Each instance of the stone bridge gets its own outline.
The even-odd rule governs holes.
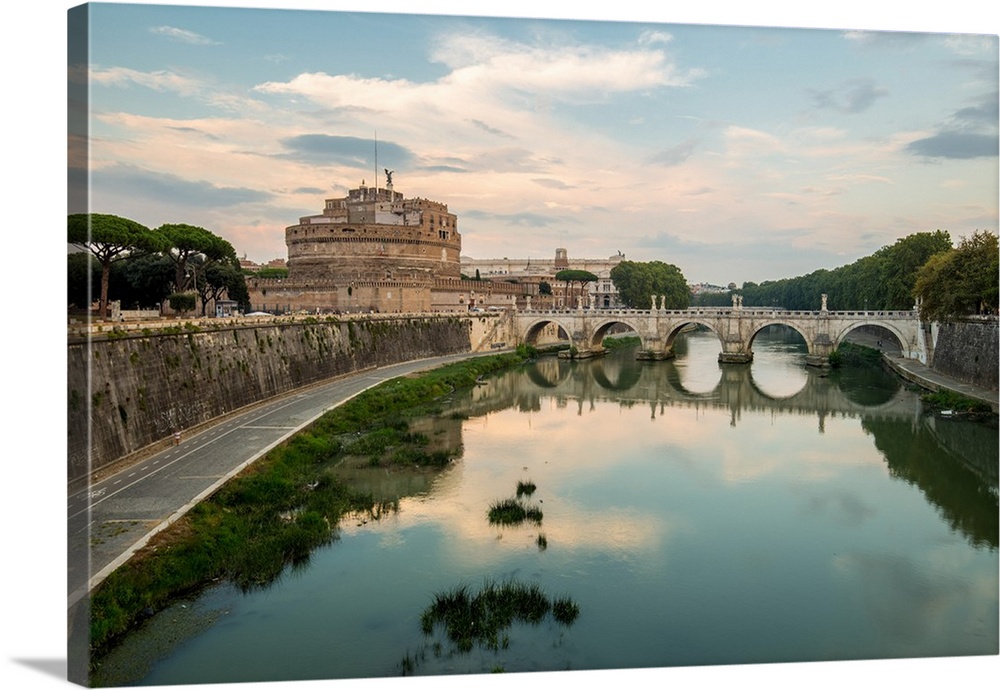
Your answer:
[[[632,330],[641,338],[640,359],[667,359],[673,357],[673,343],[679,332],[692,326],[702,326],[712,331],[719,339],[721,347],[719,361],[723,363],[747,363],[753,360],[753,341],[758,333],[769,326],[780,325],[792,328],[802,336],[808,348],[807,363],[813,366],[825,366],[830,355],[854,330],[874,327],[878,337],[899,348],[904,357],[928,363],[927,339],[916,309],[908,311],[828,311],[825,294],[820,311],[794,311],[781,309],[745,308],[735,299],[733,307],[671,310],[656,307],[656,298],[650,310],[620,309],[587,309],[539,311],[528,309],[509,313],[518,342],[540,344],[558,333],[561,339],[569,339],[571,356],[581,359],[603,353],[602,342],[608,334]]]

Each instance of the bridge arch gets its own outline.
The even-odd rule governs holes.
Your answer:
[[[539,339],[545,331],[547,327],[552,326],[557,329],[556,337],[560,340],[564,338],[572,344],[573,340],[571,335],[572,331],[569,327],[558,318],[544,317],[533,321],[526,329],[523,337],[523,341],[534,346],[540,344]]]
[[[866,319],[848,324],[841,329],[834,339],[834,348],[839,347],[847,338],[851,333],[864,328],[872,328],[890,335],[895,341],[901,352],[906,352],[908,343],[906,336],[890,321],[883,321],[871,319]]]
[[[797,325],[793,323],[789,323],[781,319],[774,319],[774,320],[762,322],[750,335],[748,343],[748,351],[752,352],[753,343],[759,334],[766,329],[775,326],[789,328],[800,336],[806,345],[808,354],[815,354],[815,344],[810,337],[810,335]]]
[[[645,341],[639,325],[626,318],[608,318],[598,322],[593,330],[589,335],[588,343],[591,349],[597,349],[601,348],[603,341],[610,331],[616,326],[625,326],[633,333],[641,338]]]
[[[673,324],[665,334],[663,341],[663,348],[665,353],[673,353],[673,348],[676,338],[690,326],[702,327],[713,333],[718,338],[721,348],[723,341],[723,336],[711,321],[703,319],[694,318],[692,319],[679,321]]]

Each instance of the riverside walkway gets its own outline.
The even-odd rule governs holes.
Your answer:
[[[938,372],[916,360],[890,355],[883,355],[884,361],[903,378],[932,391],[949,390],[990,405],[994,413],[1000,412],[1000,407],[998,391],[983,388],[962,382]]]

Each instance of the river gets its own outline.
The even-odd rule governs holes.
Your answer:
[[[672,362],[637,362],[629,348],[583,363],[545,357],[453,395],[436,414],[411,425],[442,447],[461,448],[460,459],[441,471],[343,473],[347,480],[400,500],[396,511],[375,521],[355,518],[341,524],[339,539],[266,589],[245,593],[221,583],[156,615],[108,656],[94,684],[166,684],[566,670],[996,654],[998,650],[997,424],[940,418],[922,409],[919,394],[882,370],[839,369],[827,374],[804,366],[805,345],[795,334],[774,327],[756,338],[752,365],[718,365],[719,341],[704,331],[681,336]],[[471,594],[505,584],[524,585],[576,605],[579,615],[568,621],[549,615],[501,628],[493,644],[456,645],[439,623],[424,631],[421,617],[438,595],[464,588]],[[541,519],[503,527],[488,520],[490,505],[508,497],[540,512]]]

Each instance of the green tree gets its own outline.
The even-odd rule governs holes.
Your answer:
[[[256,272],[251,272],[248,274],[252,277],[256,277],[262,279],[286,279],[288,276],[288,268],[268,268],[263,268]],[[246,277],[248,272],[244,271]]]
[[[164,224],[157,229],[169,242],[168,255],[175,265],[175,275],[174,284],[176,292],[182,292],[190,288],[196,288],[200,270],[204,269],[209,263],[231,260],[238,262],[234,248],[228,241],[203,228],[186,224]],[[196,256],[204,257],[202,262],[194,262],[189,268],[189,262]]]
[[[691,296],[687,281],[677,266],[659,261],[645,262],[623,261],[611,269],[611,278],[623,303],[632,309],[647,309],[651,304],[653,295],[664,296],[666,309],[683,309],[689,306]]]
[[[892,245],[884,247],[874,254],[875,263],[874,278],[866,285],[875,308],[890,310],[906,310],[913,306],[914,288],[918,271],[934,254],[951,249],[952,243],[948,233],[938,230],[932,233],[928,232],[913,234],[899,240]]]
[[[102,318],[107,314],[110,273],[112,264],[123,259],[134,251],[165,251],[166,243],[161,233],[154,231],[135,221],[110,214],[69,214],[68,219],[68,242],[76,246],[88,250],[99,261],[101,268],[101,284],[99,302],[99,312]]]
[[[984,231],[977,231],[970,237],[962,239],[957,247],[933,255],[918,272],[913,292],[920,302],[920,315],[923,320],[947,322],[966,315],[981,313],[995,313],[998,306],[998,285],[1000,278],[998,263],[998,240],[995,234]]]
[[[934,232],[915,233],[854,262],[831,270],[821,269],[807,275],[756,284],[751,282],[744,283],[741,291],[745,306],[782,307],[795,310],[817,310],[825,293],[829,296],[828,307],[834,310],[857,309],[888,310],[909,310],[913,305],[913,292],[917,271],[935,253],[949,249],[952,245],[948,233],[939,230]]]
[[[539,281],[539,295],[552,295],[553,293],[551,284],[546,281]]]
[[[196,295],[192,293],[174,293],[168,296],[168,302],[171,309],[176,312],[183,314],[194,309],[196,305]]]
[[[121,300],[123,305],[132,308],[139,308],[157,306],[163,302],[172,290],[174,271],[173,262],[162,253],[135,253],[113,266],[111,274],[111,285],[115,295]]]
[[[201,275],[202,279],[198,285],[198,292],[201,299],[201,308],[202,316],[206,315],[208,301],[218,300],[225,296],[237,302],[242,310],[247,311],[249,306],[249,294],[246,287],[245,278],[238,266],[230,262],[210,262],[205,267]]]
[[[93,301],[91,292],[92,286],[99,284],[101,279],[101,265],[90,252],[82,251],[68,253],[67,292],[68,305],[86,310]]]
[[[554,277],[557,281],[563,281],[566,285],[566,293],[567,301],[569,301],[572,290],[572,285],[579,283],[580,285],[579,295],[582,296],[584,290],[586,285],[591,282],[597,282],[598,276],[591,272],[585,270],[575,269],[563,269],[556,273]]]

